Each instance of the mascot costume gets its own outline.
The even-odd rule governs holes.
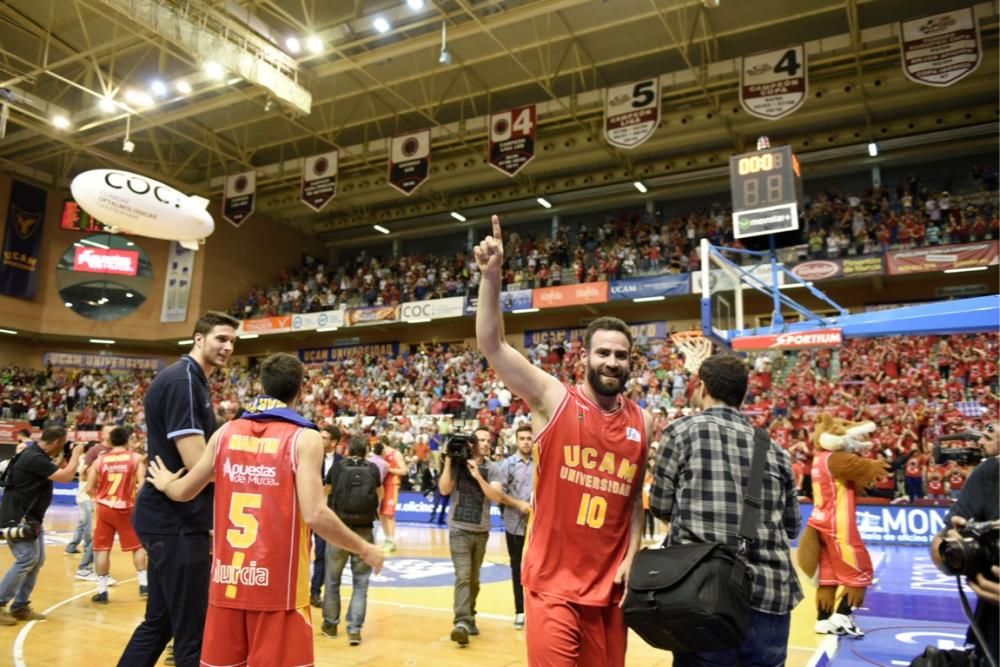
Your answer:
[[[885,462],[864,458],[858,454],[872,446],[864,437],[876,429],[874,422],[852,422],[823,413],[817,417],[814,439],[814,456],[812,468],[813,510],[799,544],[797,556],[800,569],[818,585],[816,633],[862,637],[864,633],[854,623],[852,611],[863,604],[865,589],[872,584],[873,566],[857,527],[855,509],[856,492],[864,489],[874,482],[886,477],[888,466]]]

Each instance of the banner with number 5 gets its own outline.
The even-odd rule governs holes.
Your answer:
[[[489,143],[488,150],[490,166],[512,177],[535,157],[536,129],[536,106],[532,105],[516,108],[489,115]]]
[[[605,120],[604,125],[605,137],[610,144],[619,148],[632,149],[646,141],[658,127],[660,119],[660,87],[658,77],[651,79],[610,87],[605,90]]]
[[[807,92],[807,68],[804,44],[741,58],[740,70],[741,74],[740,99],[741,105],[748,113],[759,118],[770,120],[781,118],[794,112],[804,103]]]

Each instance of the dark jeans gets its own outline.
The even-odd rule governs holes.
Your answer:
[[[429,521],[434,522],[435,520],[435,516],[438,514],[437,523],[442,524],[445,522],[446,514],[450,500],[450,495],[442,495],[435,485],[434,492],[434,503],[432,507],[431,514]]]
[[[454,623],[464,622],[470,624],[474,622],[476,613],[476,601],[480,587],[479,576],[490,532],[473,532],[455,528],[449,528],[449,546],[455,574],[454,601]]]
[[[326,541],[317,534],[313,534],[315,546],[312,577],[311,580],[311,596],[319,596],[325,580],[325,565]]]
[[[340,590],[342,574],[346,564],[350,559],[352,576],[352,594],[346,617],[348,632],[360,632],[363,626],[366,614],[368,584],[372,569],[359,555],[333,545],[328,545],[326,550],[327,570],[326,592],[323,598],[323,622],[339,625],[341,613],[341,599]],[[362,527],[351,526],[354,531],[367,542],[374,544],[373,526]]]
[[[673,653],[673,667],[783,667],[786,659],[790,622],[790,613],[782,614],[770,614],[753,610],[746,638],[742,646],[737,650],[697,653]]]
[[[166,535],[138,534],[148,556],[148,595],[144,620],[135,630],[118,663],[119,667],[154,667],[169,640],[174,637],[174,654],[176,667],[198,667],[207,609],[211,562],[209,533],[205,532],[179,535]]]
[[[505,532],[508,552],[509,552],[515,605],[515,613],[520,614],[524,613],[524,598],[523,587],[521,581],[521,565],[525,542],[525,535],[516,535],[509,532]]]

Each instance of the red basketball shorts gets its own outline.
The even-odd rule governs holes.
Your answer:
[[[309,606],[293,610],[265,611],[242,610],[216,606],[209,604],[207,612],[200,661],[201,667],[309,667],[314,664],[313,635]]]
[[[627,642],[627,630],[622,611],[617,605],[599,606],[583,605],[525,589],[526,638],[527,642],[528,664],[533,667],[624,667]]]
[[[394,518],[396,514],[396,509],[399,493],[399,483],[393,483],[384,487],[384,495],[379,510],[379,515],[387,517]]]
[[[839,542],[825,537],[822,543],[819,564],[819,586],[833,586],[840,585],[865,588],[871,585],[873,580],[873,568],[869,554],[863,545],[855,545],[845,542]]]
[[[140,549],[142,545],[131,523],[132,509],[118,510],[97,503],[96,518],[92,545],[94,551],[111,551],[114,541],[114,535],[118,534],[122,551],[131,552]]]

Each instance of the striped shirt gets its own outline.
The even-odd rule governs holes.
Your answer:
[[[743,490],[748,486],[753,447],[753,426],[736,410],[729,407],[712,407],[694,416],[681,418],[671,423],[664,432],[664,443],[655,467],[649,507],[654,515],[672,524],[668,544],[718,542],[737,548],[739,523],[743,505]],[[804,597],[791,562],[789,543],[799,532],[801,520],[791,463],[787,453],[773,442],[768,451],[761,492],[762,499],[755,539],[749,546],[749,560],[756,576],[751,606],[758,611],[776,614],[788,613]]]

